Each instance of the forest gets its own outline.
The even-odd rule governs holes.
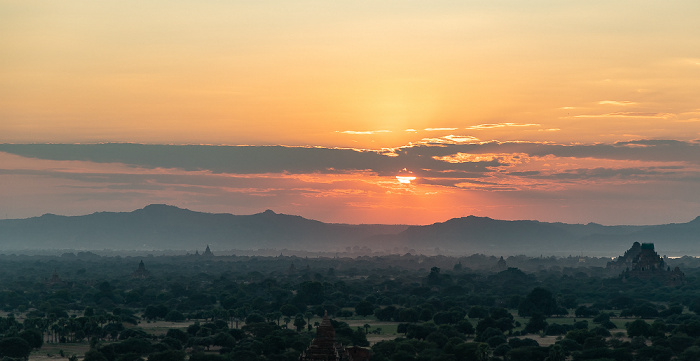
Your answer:
[[[665,260],[669,267],[680,267],[686,278],[673,285],[662,279],[623,277],[619,270],[609,268],[610,257],[498,257],[479,254],[461,257],[414,255],[357,256],[349,254],[307,256],[193,255],[129,255],[69,250],[62,254],[0,254],[0,355],[3,360],[47,360],[51,359],[127,361],[192,360],[297,360],[314,338],[322,316],[328,313],[338,342],[367,349],[373,361],[426,360],[545,360],[549,361],[580,360],[700,360],[700,262],[692,256]]]

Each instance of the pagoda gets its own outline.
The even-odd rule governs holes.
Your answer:
[[[322,320],[316,331],[316,336],[309,347],[299,356],[299,361],[370,361],[370,356],[369,350],[355,346],[356,347],[346,348],[340,343],[336,341],[335,334],[335,330],[326,311]]]
[[[670,285],[679,285],[685,283],[685,277],[683,272],[676,266],[673,270],[667,265],[662,257],[655,251],[653,243],[644,243],[634,242],[631,248],[622,256],[608,263],[607,269],[624,269],[620,276],[624,280],[636,278],[643,280],[659,280]]]
[[[149,271],[145,269],[145,266],[142,260],[141,260],[137,269],[132,274],[132,278],[143,279],[150,277],[150,273]]]

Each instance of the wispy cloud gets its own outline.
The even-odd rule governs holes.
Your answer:
[[[428,131],[453,131],[459,129],[457,128],[426,128],[423,130]]]
[[[472,143],[481,142],[478,138],[472,136],[464,135],[446,135],[448,136],[438,137],[424,138],[417,144],[457,144]]]
[[[393,131],[387,130],[381,130],[361,131],[357,131],[348,130],[344,131],[336,131],[337,133],[355,135],[369,135],[383,133],[390,133]]]
[[[458,152],[458,153],[445,156],[434,156],[433,158],[441,161],[455,164],[458,163],[462,163],[497,162],[500,166],[505,164],[510,165],[522,163],[525,159],[529,158],[524,154],[512,153],[488,154],[490,153],[482,154],[474,154]]]
[[[637,102],[629,101],[624,101],[606,100],[602,100],[604,101],[599,101],[598,104],[603,105],[608,105],[625,106],[629,106],[638,104]]]
[[[575,118],[651,118],[668,119],[674,117],[675,115],[671,113],[665,113],[643,112],[611,112],[613,113],[599,114],[585,114],[572,116]]]
[[[512,127],[535,127],[540,126],[540,124],[528,123],[513,123],[508,122],[504,123],[489,123],[476,125],[465,128],[465,129],[470,130],[479,130],[499,128]]]

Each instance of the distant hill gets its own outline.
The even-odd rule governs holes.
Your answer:
[[[425,226],[411,226],[399,234],[375,236],[376,240],[386,244],[391,243],[400,243],[407,247],[422,248],[432,245],[446,251],[452,250],[464,253],[482,253],[492,255],[502,255],[523,254],[532,256],[541,255],[577,255],[581,254],[602,256],[606,255],[615,256],[628,249],[634,241],[658,244],[657,249],[665,255],[700,255],[700,217],[688,223],[647,226],[605,226],[593,223],[580,224],[551,223],[526,220],[509,221],[497,220],[486,217],[467,216]]]
[[[154,204],[132,212],[102,212],[81,216],[63,216],[48,214],[39,217],[0,221],[0,250],[42,249],[113,250],[201,250],[208,244],[215,250],[285,249],[315,251],[345,251],[348,247],[363,246],[379,251],[432,253],[439,249],[440,253],[463,254],[482,253],[492,255],[598,255],[616,256],[627,250],[634,241],[655,243],[661,255],[700,255],[700,217],[687,223],[646,226],[605,226],[593,223],[585,224],[551,223],[527,220],[511,221],[496,220],[486,217],[469,216],[423,226],[389,225],[355,225],[326,223],[292,215],[278,214],[270,210],[252,215],[215,214],[191,211],[172,206]]]
[[[215,245],[214,249],[262,249],[267,248],[307,250],[335,250],[346,243],[353,243],[357,240],[384,233],[396,233],[404,230],[407,226],[383,225],[358,225],[330,224],[291,215],[277,214],[270,210],[252,215],[216,214],[197,212],[166,205],[154,204],[132,212],[100,212],[82,216],[62,216],[47,214],[33,218],[14,220],[0,220],[0,247],[7,249],[93,249],[159,249],[202,250],[206,244]]]

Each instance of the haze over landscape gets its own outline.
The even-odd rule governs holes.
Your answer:
[[[584,255],[598,257],[622,254],[633,242],[655,243],[664,250],[664,256],[700,256],[700,245],[697,241],[700,233],[700,217],[687,223],[639,226],[607,226],[591,223],[585,225],[531,221],[505,221],[482,217],[469,216],[423,226],[393,225],[356,225],[320,222],[293,215],[278,214],[270,210],[255,215],[240,215],[201,213],[166,205],[154,204],[131,212],[100,212],[89,215],[69,217],[49,214],[23,220],[0,220],[0,236],[5,250],[24,252],[44,249],[56,251],[67,250],[138,251],[165,250],[176,254],[193,253],[202,248],[211,246],[219,255],[254,254],[273,256],[285,254],[365,255],[413,254],[458,256],[468,254],[546,256],[561,256]]]

